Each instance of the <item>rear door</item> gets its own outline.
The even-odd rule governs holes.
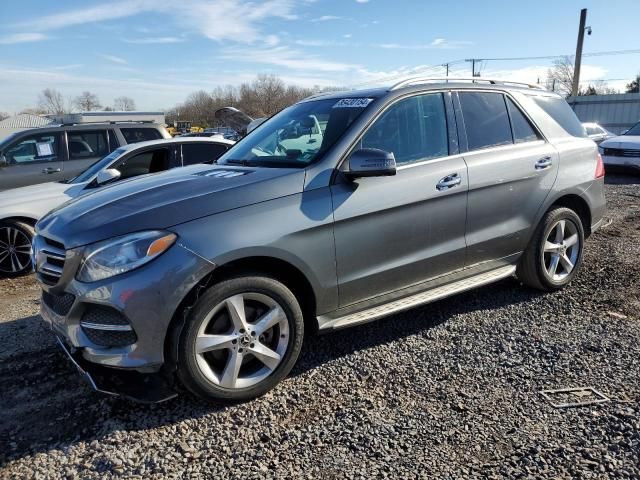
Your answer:
[[[391,105],[365,132],[356,148],[375,148],[394,153],[398,167],[396,176],[361,178],[350,181],[342,178],[331,187],[335,221],[334,228],[340,307],[373,297],[405,288],[462,268],[465,260],[465,223],[467,203],[467,177],[465,164],[449,134],[455,128],[449,93],[427,93],[402,99]],[[449,188],[442,185],[445,178],[454,179]]]
[[[61,180],[63,176],[63,151],[60,132],[44,132],[19,137],[0,152],[5,157],[6,165],[0,168],[0,190],[4,190],[39,183]]]
[[[500,92],[460,91],[458,95],[457,111],[461,128],[461,148],[465,149],[464,158],[468,168],[469,187],[466,238],[467,246],[467,266],[504,258],[524,250],[539,209],[543,203],[555,181],[558,168],[558,153],[543,137],[530,119],[510,96]]]
[[[70,130],[66,131],[68,153],[68,157],[64,163],[64,179],[72,179],[97,161],[109,154],[111,149],[106,129],[98,129],[94,130]]]

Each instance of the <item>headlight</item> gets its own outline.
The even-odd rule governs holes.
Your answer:
[[[604,148],[602,146],[598,146],[598,151],[602,156],[604,153]]]
[[[168,249],[175,243],[177,236],[173,233],[162,231],[144,231],[97,243],[89,247],[85,253],[81,266],[75,278],[82,282],[91,282],[107,278],[124,273],[144,265],[158,256]]]

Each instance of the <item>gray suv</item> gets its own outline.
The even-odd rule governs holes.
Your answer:
[[[112,122],[104,123],[66,124],[35,128],[14,133],[0,142],[0,191],[40,183],[65,180],[73,178],[97,161],[122,145],[171,137],[163,126],[147,122]]]
[[[144,178],[128,180],[71,201],[39,220],[33,258],[43,290],[42,314],[63,347],[95,389],[150,401],[165,399],[184,389],[207,399],[239,401],[263,394],[286,376],[297,360],[305,335],[357,325],[514,275],[526,284],[548,292],[567,286],[582,265],[584,240],[602,223],[605,204],[603,193],[604,169],[596,148],[563,98],[534,86],[488,81],[439,81],[412,79],[387,88],[324,94],[306,99],[271,117],[211,165],[191,166]]]

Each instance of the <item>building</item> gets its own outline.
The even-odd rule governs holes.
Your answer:
[[[32,128],[41,127],[55,123],[53,120],[42,115],[24,113],[9,117],[1,121],[0,122],[0,140],[16,132]]]
[[[590,95],[584,96],[570,97],[566,100],[574,110],[581,122],[595,122],[615,134],[619,134],[628,129],[635,124],[640,121],[640,93],[628,93],[626,94],[600,95]]]

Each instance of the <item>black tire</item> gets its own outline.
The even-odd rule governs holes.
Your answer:
[[[302,346],[304,334],[304,323],[302,311],[293,293],[283,284],[272,278],[254,275],[248,275],[225,280],[213,285],[199,298],[189,313],[179,338],[176,363],[178,380],[190,392],[206,400],[233,402],[245,401],[262,395],[278,384],[290,371],[297,360]],[[216,323],[215,316],[207,321],[207,316],[216,309],[221,309],[219,315],[225,315],[222,305],[226,300],[237,295],[252,295],[265,296],[277,303],[286,316],[286,327],[273,327],[271,333],[274,338],[280,336],[281,329],[274,333],[275,328],[286,328],[287,333],[286,348],[278,365],[263,379],[256,384],[246,387],[228,388],[216,383],[201,368],[203,357],[196,354],[196,340],[203,323]],[[259,369],[258,357],[248,356],[249,348],[245,346],[245,359],[240,361],[243,369],[253,366]],[[224,350],[226,357],[222,362],[227,364],[233,351],[229,348]],[[242,352],[241,343],[234,345],[233,350]],[[230,312],[226,312],[228,323],[232,322]],[[251,312],[247,311],[247,322],[253,321],[249,317]],[[255,363],[246,365],[246,361]]]
[[[30,225],[24,222],[18,221],[0,221],[0,258],[0,277],[11,278],[29,274],[32,270],[31,255],[26,256],[20,253],[19,257],[14,257],[14,263],[16,259],[23,265],[20,269],[16,263],[12,264],[10,255],[8,255],[8,242],[10,239],[7,235],[11,232],[17,231],[19,239],[27,238],[28,244],[28,248],[31,249],[33,238],[35,234],[34,228]],[[18,241],[21,252],[27,251],[22,242]],[[7,253],[7,255],[2,254]]]
[[[536,229],[529,245],[520,259],[516,272],[518,279],[528,286],[545,291],[557,291],[568,285],[577,273],[582,263],[584,243],[584,229],[580,218],[573,210],[563,207],[556,207],[547,212]],[[559,279],[550,275],[547,268],[552,254],[544,252],[545,243],[561,220],[565,220],[566,229],[575,227],[575,232],[577,239],[575,260],[572,269]],[[562,266],[558,268],[566,268]]]

